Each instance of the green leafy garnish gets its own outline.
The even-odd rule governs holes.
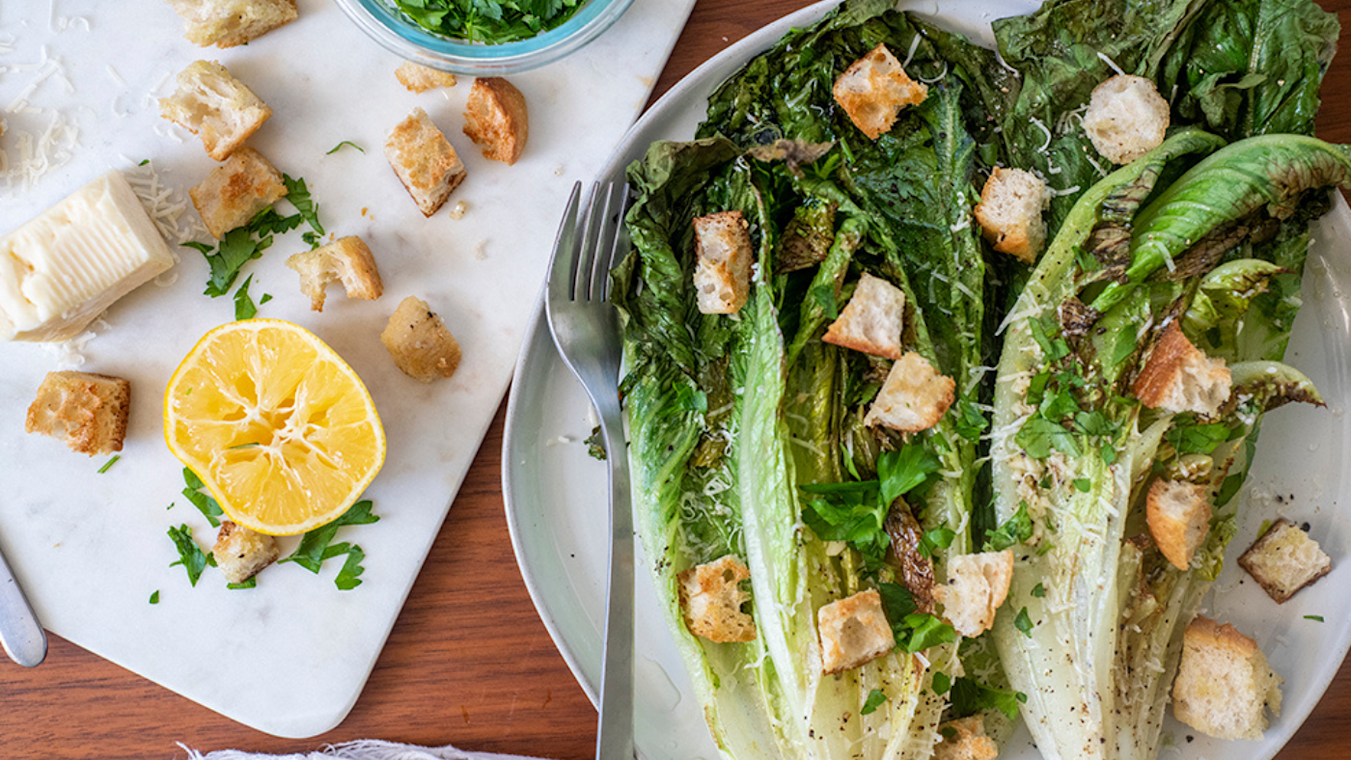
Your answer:
[[[170,564],[170,567],[181,564],[185,569],[192,586],[195,586],[202,572],[208,563],[208,555],[201,550],[192,537],[192,530],[188,525],[184,524],[176,528],[172,527],[168,529],[168,534],[178,551],[180,559]]]
[[[1043,583],[1038,582],[1030,592],[1033,597],[1038,598],[1044,598],[1046,593]]]
[[[1313,620],[1319,622],[1325,622],[1324,617],[1319,615],[1306,615],[1303,619]]]
[[[216,501],[204,491],[205,485],[196,474],[188,467],[183,467],[185,486],[181,493],[206,517],[212,527],[217,527],[221,524],[219,519],[224,513]]]
[[[335,581],[339,589],[348,590],[361,584],[359,577],[364,569],[359,563],[366,557],[359,546],[345,542],[334,544],[333,540],[338,530],[344,526],[376,523],[380,518],[371,513],[372,501],[363,500],[356,503],[344,514],[332,522],[305,534],[295,552],[278,562],[294,562],[313,573],[318,573],[324,561],[342,555],[348,556]]]
[[[876,711],[878,707],[887,701],[887,696],[879,689],[873,687],[860,710],[860,714],[867,715]]]
[[[105,464],[101,466],[97,472],[100,474],[106,473],[116,462],[120,460],[120,455],[113,455]]]
[[[580,0],[394,0],[394,4],[412,21],[434,33],[475,43],[498,44],[531,38],[544,31],[555,28],[568,20],[582,4]]]
[[[1022,501],[1015,513],[988,535],[985,544],[985,551],[1002,551],[1027,541],[1033,535],[1033,525],[1027,511],[1027,503]]]
[[[253,275],[249,275],[234,293],[235,317],[236,320],[245,320],[254,318],[257,313],[257,308],[250,296],[248,290]]]
[[[948,693],[952,685],[952,679],[948,674],[941,671],[934,672],[932,680],[932,686],[934,693],[940,695]]]
[[[1015,618],[1015,627],[1025,635],[1030,637],[1034,625],[1029,616],[1026,607],[1023,607]]]
[[[1020,703],[1026,702],[1026,695],[1015,691],[999,689],[987,686],[972,678],[960,677],[954,681],[950,696],[953,715],[972,715],[988,709],[996,709],[1003,713],[1009,720],[1016,720]]]
[[[340,142],[333,148],[326,153],[327,156],[337,152],[345,146],[349,146],[363,153],[366,153],[362,147],[351,141],[344,140]]]
[[[150,595],[149,600],[149,604],[159,604],[160,592],[157,590]]]
[[[604,461],[607,457],[604,438],[600,425],[594,426],[590,436],[584,441],[588,448],[588,455],[595,459]]]
[[[918,607],[910,591],[902,585],[893,583],[880,583],[878,589],[887,618],[891,625],[897,646],[909,653],[919,652],[937,644],[956,641],[956,633],[952,626],[934,615],[917,612]]]

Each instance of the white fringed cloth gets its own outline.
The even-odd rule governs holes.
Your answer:
[[[426,747],[376,740],[360,740],[327,746],[318,751],[302,754],[274,755],[259,754],[230,749],[213,751],[204,754],[179,743],[180,747],[188,753],[188,760],[543,760],[535,757],[464,751],[449,745],[441,747]]]

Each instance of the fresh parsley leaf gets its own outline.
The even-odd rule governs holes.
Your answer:
[[[922,534],[918,549],[921,554],[931,557],[935,556],[938,549],[945,549],[950,547],[956,536],[955,531],[942,527],[933,529]]]
[[[946,673],[938,671],[934,673],[932,680],[932,687],[935,694],[942,695],[948,693],[952,684],[952,678]]]
[[[1082,452],[1073,433],[1057,422],[1038,414],[1030,417],[1015,436],[1015,441],[1030,458],[1037,459],[1044,459],[1050,456],[1053,448],[1073,457],[1079,457]]]
[[[353,505],[348,511],[332,522],[304,534],[296,550],[290,555],[278,562],[294,562],[313,573],[318,573],[324,560],[350,551],[352,547],[346,543],[332,545],[333,539],[340,528],[349,525],[371,524],[380,519],[371,513],[372,501],[362,500]]]
[[[273,299],[273,296],[270,294],[264,293],[258,302],[259,306],[267,303]]]
[[[235,320],[245,320],[254,318],[257,313],[257,308],[253,301],[249,296],[248,289],[251,283],[252,275],[250,275],[236,290],[233,297],[235,309]]]
[[[351,141],[344,140],[340,142],[333,148],[326,153],[327,156],[337,152],[345,146],[349,146],[359,151],[364,154],[365,152],[362,147]]]
[[[350,590],[359,586],[362,582],[359,577],[364,572],[364,568],[360,563],[365,557],[364,553],[358,545],[352,545],[347,553],[347,557],[335,580],[335,585],[342,590]]]
[[[953,627],[935,615],[920,613],[913,613],[903,618],[903,623],[910,631],[908,638],[898,642],[904,651],[911,653],[919,652],[932,646],[942,643],[950,643],[956,641],[956,633]]]
[[[255,588],[257,584],[256,577],[251,577],[240,583],[227,583],[227,588],[232,590],[247,589]]]
[[[881,488],[881,499],[888,509],[892,502],[919,486],[933,473],[939,469],[940,463],[935,455],[916,442],[902,446],[899,450],[883,453],[878,459],[878,471]]]
[[[299,212],[301,216],[317,235],[323,236],[325,231],[318,217],[318,205],[314,202],[303,178],[297,179],[283,173],[283,180],[288,192],[286,198]]]
[[[1315,615],[1306,615],[1303,619],[1313,620],[1321,623],[1325,621],[1323,616]]]
[[[1072,482],[1074,488],[1083,493],[1089,493],[1092,488],[1092,481],[1087,478],[1075,478]]]
[[[1028,614],[1026,607],[1023,607],[1015,618],[1015,627],[1025,635],[1030,638],[1034,625]]]
[[[160,596],[160,592],[157,590],[150,595],[149,600],[149,604],[155,605],[159,603]]]
[[[1165,440],[1174,446],[1179,454],[1188,454],[1193,453],[1210,455],[1220,444],[1229,440],[1232,433],[1230,427],[1222,423],[1198,424],[1193,413],[1182,413],[1174,417],[1172,426],[1165,435]]]
[[[1031,595],[1036,598],[1044,598],[1046,593],[1045,589],[1043,584],[1039,582],[1031,591]]]
[[[963,398],[957,404],[957,415],[954,422],[954,428],[958,435],[970,441],[977,441],[982,433],[989,427],[989,421],[976,405],[967,399]]]
[[[180,559],[170,564],[170,567],[177,565],[184,566],[191,584],[194,588],[208,561],[206,555],[192,538],[192,530],[188,525],[184,524],[176,528],[172,527],[168,529],[168,534],[178,551]]]
[[[121,459],[120,455],[114,455],[98,470],[98,474],[104,474],[116,463]]]
[[[951,693],[951,707],[954,715],[968,716],[990,709],[998,709],[1010,720],[1016,720],[1019,709],[1018,704],[1026,701],[1026,696],[1018,692],[989,687],[970,677],[959,677],[954,681]]]
[[[138,162],[137,166],[144,166],[148,164],[149,164],[150,159],[144,159],[139,162]]]
[[[1068,356],[1070,352],[1067,342],[1062,337],[1053,337],[1060,331],[1054,313],[1049,313],[1040,318],[1028,320],[1028,324],[1033,338],[1042,350],[1044,360],[1048,363],[1055,362]]]
[[[223,516],[223,511],[215,500],[204,492],[205,485],[200,479],[190,468],[183,467],[183,476],[186,486],[181,493],[206,517],[212,527],[218,527],[220,523],[219,517]]]
[[[879,689],[874,688],[870,692],[863,705],[860,710],[860,714],[867,715],[876,711],[878,707],[887,701],[887,696]]]
[[[1027,510],[1027,505],[1026,501],[1021,501],[1015,513],[988,535],[986,539],[984,551],[1002,551],[1024,542],[1031,538],[1033,531],[1033,525]]]

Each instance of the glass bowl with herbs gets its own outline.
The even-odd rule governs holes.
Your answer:
[[[336,0],[338,4],[360,28],[382,46],[410,61],[442,70],[471,75],[508,74],[532,69],[562,58],[589,43],[616,22],[634,0]]]

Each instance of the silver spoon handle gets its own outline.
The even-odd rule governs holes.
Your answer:
[[[43,629],[18,583],[2,554],[0,554],[0,644],[11,659],[24,667],[34,667],[42,662],[47,652],[47,639]]]

